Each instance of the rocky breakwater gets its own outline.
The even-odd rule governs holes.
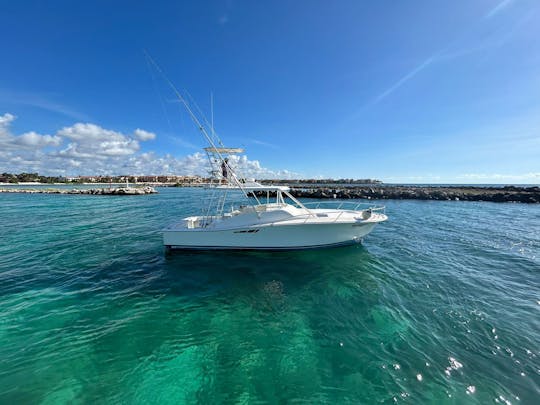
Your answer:
[[[471,201],[510,202],[533,203],[540,203],[540,187],[519,187],[515,186],[493,187],[458,186],[386,186],[379,186],[349,187],[343,188],[324,187],[310,188],[291,188],[291,193],[294,197],[325,199],[331,198],[342,199],[395,199],[399,200],[408,199],[422,200]],[[256,192],[261,196],[266,195],[266,192]]]
[[[26,189],[6,188],[0,189],[0,193],[15,193],[38,194],[58,194],[91,195],[123,196],[134,195],[139,195],[154,194],[158,192],[152,187],[146,186],[144,187],[127,187],[110,188],[88,189],[52,189],[48,188],[38,189]]]

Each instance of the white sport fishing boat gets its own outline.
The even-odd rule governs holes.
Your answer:
[[[326,203],[301,203],[290,194],[288,187],[278,186],[267,186],[251,182],[240,185],[229,185],[215,188],[225,194],[240,189],[251,203],[225,210],[220,197],[209,205],[217,207],[215,215],[189,216],[163,230],[164,245],[169,249],[198,249],[209,250],[213,249],[248,250],[294,250],[333,247],[358,243],[379,223],[387,220],[387,216],[383,213],[384,207],[360,207],[364,204],[355,203],[333,202],[336,207],[325,207]],[[256,196],[262,193],[267,195],[266,201],[262,201]],[[271,194],[276,196],[270,201]]]
[[[243,148],[225,148],[214,131],[213,124],[209,124],[200,111],[200,120],[191,106],[168,79],[167,81],[181,102],[186,108],[195,124],[209,144],[205,151],[209,160],[213,182],[209,187],[211,191],[201,215],[187,217],[170,225],[163,230],[163,243],[167,249],[232,250],[289,250],[323,248],[359,243],[379,223],[387,220],[383,207],[376,207],[354,202],[302,203],[291,194],[289,187],[261,184],[254,181],[246,181],[235,167],[236,155],[243,152]],[[243,203],[233,200],[239,197],[243,197]]]
[[[163,243],[167,249],[197,249],[201,250],[220,249],[247,250],[286,250],[324,248],[358,243],[379,223],[387,220],[383,207],[368,206],[356,202],[302,203],[291,194],[289,187],[262,184],[252,181],[248,182],[239,177],[234,167],[234,154],[241,153],[243,149],[219,147],[215,146],[216,135],[213,131],[206,134],[211,146],[205,149],[208,156],[215,184],[210,186],[211,192],[201,215],[190,216],[172,224],[163,230]],[[243,203],[238,203],[234,198],[244,197]],[[201,131],[205,132],[204,127],[198,124]]]

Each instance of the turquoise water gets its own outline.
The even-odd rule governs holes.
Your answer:
[[[157,195],[126,197],[0,194],[0,403],[230,403],[472,403],[533,404],[540,398],[540,205],[457,202],[385,201],[390,220],[376,229],[361,246],[316,251],[277,253],[178,253],[165,257],[158,230],[175,218],[193,213],[205,190],[167,188]]]

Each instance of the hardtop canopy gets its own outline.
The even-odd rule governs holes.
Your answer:
[[[241,148],[237,148],[219,147],[205,147],[204,149],[205,151],[210,153],[227,154],[243,153],[245,149]]]
[[[245,191],[279,191],[277,190],[284,191],[288,191],[291,189],[287,186],[265,185],[252,181],[248,181],[246,182],[240,183],[240,185],[229,184],[225,185],[220,185],[216,188],[229,189],[242,189]]]

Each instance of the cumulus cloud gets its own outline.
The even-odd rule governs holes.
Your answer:
[[[134,132],[134,134],[139,140],[144,141],[152,140],[156,138],[156,134],[151,132],[150,132],[137,128]]]
[[[59,146],[62,140],[59,136],[43,135],[38,134],[33,131],[31,131],[14,138],[15,143],[23,146],[34,147]]]
[[[53,135],[41,135],[35,132],[28,132],[15,136],[10,129],[11,123],[17,118],[11,114],[0,115],[0,172],[38,172],[45,175],[120,175],[124,174],[141,175],[151,175],[168,174],[209,176],[210,166],[205,153],[198,152],[184,157],[176,157],[169,154],[159,155],[153,152],[141,152],[141,143],[155,139],[157,134],[138,128],[131,134],[126,134],[89,123],[77,123],[59,130]],[[247,156],[232,156],[229,164],[245,178],[299,178],[298,174],[285,170],[275,171],[265,168],[256,160],[249,160]]]
[[[63,150],[60,153],[66,156],[83,158],[85,157],[122,156],[131,155],[140,149],[139,141],[119,132],[106,129],[94,124],[84,123],[78,123],[70,127],[66,127],[58,131],[58,135],[73,141]]]
[[[238,170],[242,175],[248,178],[263,179],[270,179],[277,178],[284,179],[297,178],[302,177],[297,173],[291,172],[287,170],[280,170],[274,171],[261,166],[260,162],[257,160],[249,160],[245,154],[241,156],[232,156],[229,163],[233,168]]]
[[[13,114],[6,113],[0,116],[0,148],[4,149],[4,151],[24,148],[22,149],[35,148],[43,148],[49,146],[59,146],[62,140],[59,136],[43,135],[37,133],[33,131],[28,132],[18,136],[11,134],[10,129],[11,124],[16,118]]]
[[[12,121],[15,120],[16,117],[13,115],[9,113],[5,113],[4,115],[0,116],[0,130],[4,128],[7,128]]]

